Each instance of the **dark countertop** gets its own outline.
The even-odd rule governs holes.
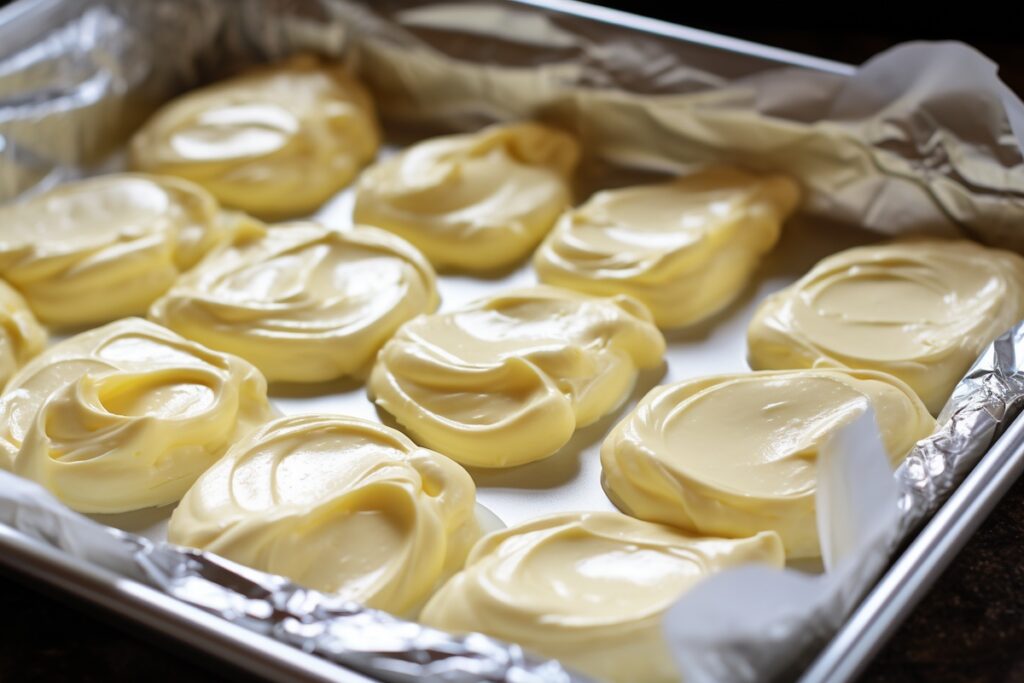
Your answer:
[[[896,683],[971,681],[1024,681],[1024,481],[1018,482],[870,667],[863,680]],[[242,675],[183,647],[151,636],[140,629],[24,583],[24,578],[0,574],[0,681],[58,683],[187,681],[195,683],[245,679]],[[1009,27],[971,25],[954,16],[903,26],[890,22],[884,29],[876,17],[852,17],[841,26],[804,28],[775,16],[763,21],[744,13],[746,24],[722,11],[700,10],[696,13],[648,7],[647,13],[677,22],[856,64],[896,42],[916,37],[934,39],[954,36],[969,41],[1003,66],[1002,77],[1017,93],[1024,93],[1024,49]],[[610,3],[641,13],[645,10],[636,4]],[[741,15],[746,9],[731,8]]]

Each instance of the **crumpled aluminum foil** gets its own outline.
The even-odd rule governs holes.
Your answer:
[[[253,64],[307,49],[343,59],[371,85],[385,119],[452,130],[467,129],[495,120],[535,117],[572,129],[595,162],[671,173],[712,160],[793,173],[808,193],[804,211],[891,234],[924,229],[941,234],[966,233],[987,242],[1024,250],[1024,105],[997,80],[994,65],[965,46],[916,44],[886,52],[859,70],[808,59],[800,69],[783,56],[747,53],[735,42],[718,47],[641,32],[530,5],[498,0],[432,5],[419,0],[390,0],[371,5],[337,0],[234,2],[227,0],[85,0],[43,3],[0,27],[0,202],[107,165],[130,133],[155,107],[178,92]],[[108,567],[249,629],[388,680],[582,681],[553,662],[531,658],[515,647],[481,636],[458,638],[332,598],[203,553],[185,551],[103,527],[70,512],[35,485],[0,472],[0,522],[85,560]],[[1024,331],[1020,326],[991,346],[954,394],[937,435],[922,442],[899,470],[902,540],[938,507],[1024,405],[1024,377],[1017,361],[1024,349]]]

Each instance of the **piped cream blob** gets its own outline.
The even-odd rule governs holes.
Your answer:
[[[772,175],[757,176],[734,168],[714,167],[667,183],[599,192],[581,207],[565,212],[534,257],[534,266],[542,282],[599,295],[629,294],[648,306],[660,328],[672,328],[698,322],[721,310],[741,292],[764,255],[777,243],[783,221],[792,213],[799,199],[799,187],[786,176]]]
[[[243,564],[275,574],[284,575],[305,586],[340,595],[374,607],[400,614],[414,613],[440,582],[459,569],[480,533],[475,518],[475,489],[472,479],[460,466],[440,454],[416,446],[401,433],[379,424],[344,416],[306,415],[281,418],[270,423],[237,444],[196,482],[172,515],[168,534],[171,542],[212,551]]]
[[[180,179],[128,174],[115,174],[69,183],[31,199],[0,208],[0,274],[22,294],[41,322],[59,326],[75,326],[96,324],[131,315],[143,314],[152,302],[170,287],[180,273],[194,265],[204,254],[247,223],[243,217],[222,215],[214,199],[198,186]]]
[[[673,603],[705,577],[731,567],[754,563],[780,568],[784,560],[781,542],[773,532],[737,540],[691,536],[669,527],[643,522],[610,511],[553,515],[486,536],[473,549],[462,572],[455,575],[426,605],[420,619],[427,625],[455,632],[481,632],[523,646],[530,651],[556,658],[588,675],[617,683],[675,683],[680,678],[661,631],[662,616]]]
[[[402,327],[380,352],[368,385],[372,400],[421,443],[467,465],[496,468],[518,465],[548,457],[564,445],[577,428],[586,426],[618,407],[631,391],[639,369],[657,367],[662,361],[666,342],[641,304],[627,297],[597,298],[541,285],[485,299],[457,311],[416,318]]]
[[[799,370],[712,376],[655,388],[613,429],[601,448],[602,480],[607,493],[620,509],[638,518],[670,524],[696,533],[740,537],[771,529],[781,535],[788,557],[815,557],[820,555],[815,513],[816,472],[819,449],[828,437],[873,406],[883,442],[894,468],[917,441],[932,433],[936,424],[919,398],[901,380],[877,371]]]
[[[0,280],[0,390],[22,365],[44,349],[48,335],[29,309],[26,302],[15,290]]]
[[[910,240],[846,250],[822,260],[794,285],[766,299],[757,311],[748,329],[749,362],[754,369],[775,369],[834,366],[881,370],[900,378],[916,391],[933,414],[937,414],[969,367],[990,342],[1024,317],[1024,258],[1007,251],[987,247],[965,240]]]
[[[520,261],[536,246],[571,200],[569,181],[579,157],[578,143],[566,133],[535,123],[492,126],[474,134],[453,135],[426,140],[368,169],[358,181],[354,222],[377,226],[398,234],[419,248],[436,267],[472,271],[483,271],[505,267]]]
[[[438,304],[434,273],[428,262],[409,244],[389,233],[373,228],[330,229],[313,223],[292,223],[269,227],[264,234],[220,249],[179,280],[175,287],[152,307],[149,317],[185,336],[216,349],[236,354],[255,364],[270,381],[318,382],[352,374],[364,367],[401,324],[419,314],[434,311]]]
[[[347,185],[376,154],[380,137],[372,101],[366,89],[338,64],[322,63],[314,57],[303,55],[192,91],[169,102],[152,116],[131,142],[131,161],[135,169],[184,177],[203,186],[224,204],[267,219],[309,214]]]
[[[0,462],[15,473],[41,483],[72,509],[93,513],[119,513],[177,502],[198,476],[224,453],[229,445],[274,415],[266,397],[266,382],[256,369],[243,359],[209,350],[158,325],[136,318],[129,318],[72,337],[40,353],[12,378],[0,399]]]

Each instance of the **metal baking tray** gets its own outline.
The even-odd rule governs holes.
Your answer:
[[[755,306],[768,294],[792,282],[822,256],[852,245],[879,240],[879,235],[854,229],[816,230],[798,220],[788,227],[784,239],[740,301],[699,329],[669,333],[668,370],[662,375],[642,376],[630,401],[615,413],[581,432],[553,464],[543,465],[550,478],[537,487],[538,468],[519,468],[514,472],[475,473],[482,503],[510,525],[542,513],[573,509],[613,509],[601,490],[596,452],[604,435],[652,385],[701,374],[746,370],[743,332]],[[222,620],[143,585],[82,561],[0,524],[0,563],[56,588],[264,678],[281,681],[369,681],[367,677]],[[1014,421],[944,505],[898,557],[855,612],[800,678],[804,681],[853,680],[910,611],[1024,469],[1024,418]],[[558,0],[516,0],[527,5],[681,43],[709,48],[734,58],[746,56],[779,64],[844,75],[854,72],[851,66],[581,3]],[[337,410],[377,420],[373,406],[365,398],[362,387],[342,387],[332,394],[291,390],[271,394],[283,411]],[[71,4],[55,0],[22,0],[0,11],[0,41],[17,33],[22,26],[37,26],[67,15]],[[480,281],[456,275],[439,278],[445,308],[513,285],[531,282],[533,276],[528,265],[499,280]],[[163,535],[162,520],[143,517],[118,520],[117,525],[157,539]],[[327,223],[346,221],[351,195],[342,193],[317,215]]]

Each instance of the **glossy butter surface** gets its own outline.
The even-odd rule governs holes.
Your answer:
[[[872,406],[892,465],[897,465],[916,442],[933,432],[935,424],[924,405],[908,386],[892,376],[873,371],[801,370],[775,372],[758,372],[693,379],[653,389],[608,436],[601,449],[602,482],[611,499],[630,515],[706,534],[743,537],[766,529],[780,533],[789,557],[814,557],[820,555],[815,513],[818,449],[835,431]]]
[[[47,333],[29,309],[23,297],[3,281],[0,281],[0,390],[17,370],[26,362],[44,349],[47,339]]]
[[[322,63],[313,57],[303,55],[277,65],[265,67],[190,92],[171,101],[155,113],[131,141],[131,163],[138,170],[181,176],[202,185],[225,205],[265,218],[288,217],[311,213],[352,180],[364,164],[375,156],[380,138],[372,101],[367,91],[338,64]]]
[[[420,448],[396,430],[358,418],[330,415],[300,415],[276,419],[236,445],[197,481],[173,514],[169,529],[169,541],[208,550],[246,565],[288,577],[305,586],[343,596],[371,606],[401,614],[416,611],[440,581],[460,568],[479,531],[474,515],[475,489],[472,479],[459,465],[435,452]]]
[[[599,192],[579,208],[565,212],[534,257],[534,264],[541,281],[598,295],[629,294],[649,307],[659,327],[668,328],[694,323],[711,316],[732,301],[748,282],[763,255],[778,241],[782,223],[795,208],[799,197],[798,185],[785,176],[751,174],[734,168],[714,167],[659,185],[640,186]]]
[[[507,467],[537,460],[552,454],[567,442],[576,429],[589,424],[615,409],[630,393],[640,369],[660,366],[666,343],[643,306],[629,297],[597,298],[541,285],[484,299],[455,312],[420,317],[405,324],[380,352],[368,386],[372,399],[418,441],[462,463],[482,467]]]
[[[229,445],[274,415],[266,396],[266,381],[252,365],[237,357],[211,351],[156,324],[136,318],[128,318],[63,340],[34,358],[13,377],[0,398],[0,462],[14,473],[39,482],[70,507],[81,512],[119,513],[177,502],[199,475],[223,454]]]
[[[144,314],[149,305],[170,287],[179,274],[194,265],[206,252],[222,241],[239,222],[238,217],[222,215],[214,199],[198,186],[178,179],[130,174],[113,174],[65,184],[34,198],[0,208],[0,275],[21,292],[41,322],[59,326],[95,325],[126,316]]]
[[[611,511],[552,515],[486,536],[473,548],[464,570],[454,576],[427,604],[420,619],[428,625],[456,632],[480,632],[523,645],[528,650],[553,657],[597,679],[623,683],[652,683],[678,681],[678,674],[661,632],[661,620],[666,609],[704,577],[730,567],[754,562],[781,568],[784,559],[780,541],[773,532],[735,540],[690,536],[670,527],[639,521]]]
[[[763,301],[748,329],[749,361],[754,369],[772,369],[839,366],[881,370],[901,378],[917,392],[933,414],[938,414],[954,388],[986,345],[1024,317],[1024,258],[1010,252],[986,247],[970,241],[910,240],[851,249],[825,258],[795,284]]]
[[[181,334],[213,348],[237,354],[255,364],[270,381],[318,382],[356,373],[370,361],[382,345],[402,323],[419,314],[434,311],[439,303],[433,270],[415,248],[394,235],[374,228],[331,229],[312,223],[288,223],[269,227],[264,233],[221,249],[179,280],[172,290],[153,305],[149,317]]]
[[[377,226],[398,234],[419,248],[436,267],[475,271],[502,268],[521,261],[544,236],[571,200],[569,181],[579,156],[578,142],[563,132],[533,122],[489,127],[477,133],[441,137],[424,141],[368,169],[359,180],[354,215],[355,222]]]

